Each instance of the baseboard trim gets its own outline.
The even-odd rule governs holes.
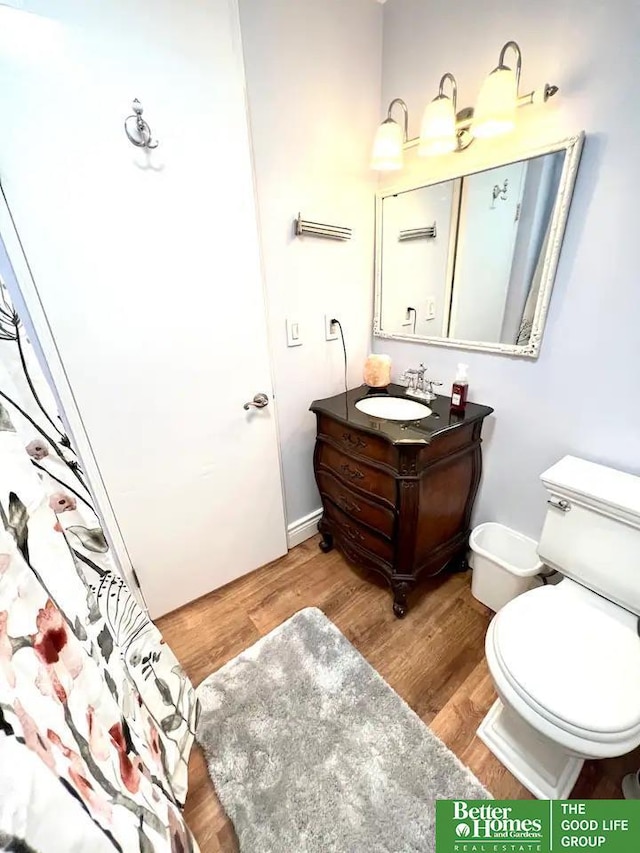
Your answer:
[[[318,509],[288,525],[287,532],[287,540],[288,548],[290,549],[300,544],[317,533],[317,526],[322,514],[322,509]]]

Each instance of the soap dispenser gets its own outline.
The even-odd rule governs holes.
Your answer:
[[[451,400],[451,410],[456,413],[464,413],[466,405],[468,393],[468,365],[460,362],[457,366],[456,376],[452,387]]]

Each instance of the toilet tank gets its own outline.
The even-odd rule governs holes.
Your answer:
[[[540,476],[548,494],[548,507],[538,549],[541,559],[548,565],[570,578],[632,612],[640,616],[640,477],[567,455]]]

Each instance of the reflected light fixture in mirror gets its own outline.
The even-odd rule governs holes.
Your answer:
[[[378,128],[374,142],[372,154],[371,169],[386,171],[400,170],[403,165],[403,153],[404,145],[407,141],[408,131],[408,110],[404,101],[396,97],[389,105],[387,118]],[[392,116],[393,107],[397,105],[403,110],[403,127],[394,120]]]
[[[457,84],[454,75],[448,72],[441,77],[438,95],[429,103],[425,109],[422,121],[418,151],[419,156],[429,156],[447,153],[456,149],[458,144],[456,124]],[[447,81],[451,83],[452,93],[451,97],[444,94],[444,86]]]

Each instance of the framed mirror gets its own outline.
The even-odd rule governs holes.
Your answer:
[[[386,189],[376,195],[376,256],[374,336],[531,357],[538,357],[584,137],[582,133],[510,162],[501,162],[480,171],[464,173],[436,182]]]

